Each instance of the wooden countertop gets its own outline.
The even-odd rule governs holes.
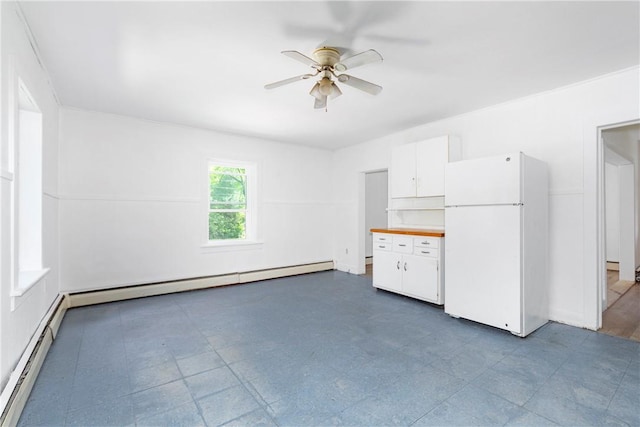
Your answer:
[[[374,228],[369,231],[376,233],[400,234],[409,235],[425,236],[434,237],[444,237],[445,233],[444,230],[417,229],[399,228],[388,228],[382,229]]]

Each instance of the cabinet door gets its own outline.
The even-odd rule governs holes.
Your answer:
[[[373,255],[373,286],[395,291],[401,291],[402,273],[401,256],[392,252],[374,250]]]
[[[402,292],[423,299],[429,300],[434,302],[438,300],[438,260],[433,258],[411,255],[404,255],[402,262],[403,277]]]
[[[448,161],[448,136],[442,136],[417,143],[416,148],[416,193],[417,197],[421,197],[444,196],[444,184],[445,166]]]
[[[390,190],[392,198],[416,197],[416,144],[412,143],[394,147],[392,151],[390,181]]]

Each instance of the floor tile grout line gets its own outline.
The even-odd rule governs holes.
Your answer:
[[[119,321],[121,332],[122,344],[124,352],[125,362],[125,368],[127,375],[127,380],[129,388],[127,396],[131,396],[133,393],[129,361],[129,356],[126,347],[124,326],[122,318],[122,313],[121,311],[122,305],[118,303],[117,308]],[[131,402],[131,414],[133,418],[133,422],[137,424],[135,410]]]
[[[546,416],[528,408],[526,406],[539,392],[548,382],[551,378],[555,376],[562,367],[571,358],[569,353],[564,360],[558,365],[551,375],[548,376],[535,390],[531,395],[521,406],[523,408],[535,414],[551,421],[555,423],[555,421],[548,418]],[[571,350],[574,352],[575,351],[570,348],[567,349]],[[583,342],[586,337],[585,338],[580,342]]]
[[[420,417],[411,424],[409,425],[411,426],[415,425],[417,422],[424,418],[428,415],[434,411],[443,404],[447,400],[444,400],[440,402]]]
[[[191,400],[197,407],[202,419],[205,420],[202,416],[200,407],[198,406],[196,401],[189,388],[185,381],[185,378],[180,369],[177,360],[173,351],[169,350],[169,354],[171,355],[171,361],[175,364],[177,369],[180,374],[180,378],[175,379],[164,383],[155,385],[142,390],[132,391],[131,395],[149,390],[169,384],[180,381],[185,387],[189,393]],[[167,413],[172,410],[185,404],[189,402],[185,402],[180,404],[176,407],[170,408],[165,411],[160,412],[157,414],[162,414]],[[134,407],[133,411],[134,420],[138,425],[138,420],[137,413]],[[167,337],[166,333],[162,332],[161,334],[163,341],[167,341]],[[178,303],[173,302],[170,306],[176,305]],[[142,417],[142,419],[150,417],[148,416],[146,417]],[[181,307],[179,307],[181,311],[183,311]],[[162,364],[158,364],[154,366],[158,366]]]
[[[198,331],[207,341],[211,347],[212,350],[222,361],[224,365],[223,366],[229,370],[234,376],[242,386],[245,391],[251,395],[253,399],[260,408],[264,409],[264,407],[256,398],[254,394],[250,391],[245,383],[235,371],[229,364],[222,355],[220,355],[215,347],[211,343],[205,335],[198,329]],[[197,399],[192,395],[193,399],[197,404],[201,413],[201,408],[199,404]],[[223,390],[207,395],[210,396],[222,391],[227,390],[232,387],[228,387]],[[268,411],[265,411],[271,419],[272,418]],[[193,319],[187,314],[187,315],[192,323]],[[278,425],[273,418],[272,420],[276,425]],[[239,416],[238,418],[247,414],[246,413]],[[204,398],[205,396],[201,396],[200,399]],[[265,400],[260,396],[263,401]],[[204,418],[203,414],[202,416],[203,420]],[[181,307],[183,310],[185,309]],[[256,393],[258,393],[256,389]],[[228,422],[232,420],[228,420]]]
[[[247,415],[251,414],[258,411],[258,410],[262,410],[265,412],[264,408],[260,407],[252,410],[246,413],[242,414],[237,417],[226,421],[222,424],[219,426],[222,427],[226,426],[230,423],[238,420],[242,418]]]
[[[80,355],[82,348],[82,344],[84,340],[84,336],[86,328],[86,323],[84,320],[86,316],[86,312],[82,312],[82,331],[80,335],[80,341],[78,344],[78,349],[76,354],[74,367],[73,374],[73,379],[67,394],[67,401],[66,408],[64,412],[64,423],[65,427],[68,424],[67,419],[70,411],[72,391],[76,381],[78,366]]]
[[[276,420],[266,408],[270,406],[259,392],[252,386],[256,393],[265,404],[265,405],[261,404],[253,393],[249,389],[245,382],[223,357],[214,348],[214,351],[221,359],[224,363],[224,366],[227,367],[241,384],[246,392],[250,394],[255,402],[262,408],[267,415],[276,426],[279,426],[279,424]],[[250,380],[246,380],[250,385]],[[247,415],[243,414],[242,416]]]
[[[409,427],[414,425],[421,419],[425,417],[430,413],[440,406],[449,399],[449,397],[453,396],[453,395],[458,392],[456,391],[445,398],[440,400],[437,400],[433,407],[429,410],[420,416],[411,423],[410,422]]]
[[[527,411],[543,417],[544,419],[549,419],[528,409],[524,407],[524,404],[520,405],[492,392],[491,390],[487,390],[480,387],[470,382],[464,387],[469,386],[480,389],[503,401]],[[509,419],[502,425],[505,425],[513,419]],[[451,395],[444,401],[448,401],[453,395]],[[457,406],[452,404],[453,407]],[[459,392],[463,391],[461,389]],[[457,394],[457,392],[453,394]],[[551,421],[553,420],[548,420]]]
[[[181,375],[181,379],[188,391],[192,401],[196,407],[199,415],[206,427],[208,424],[206,420],[201,406],[198,400],[193,393],[186,380],[189,376],[185,377],[182,371],[173,351],[170,351],[177,368]],[[173,302],[193,325],[200,334],[203,335],[187,311],[178,300],[178,301]],[[194,376],[201,373],[198,373],[191,376]],[[207,340],[208,344],[210,345],[209,341]],[[216,351],[211,347],[214,352]],[[209,370],[204,372],[211,371]],[[205,339],[207,338],[203,336]]]
[[[616,386],[616,388],[615,392],[613,392],[611,397],[608,402],[605,411],[607,413],[609,412],[609,408],[622,384],[622,383],[627,375],[629,368],[632,364],[632,360],[628,360],[627,365],[625,368],[625,371],[620,380]]]

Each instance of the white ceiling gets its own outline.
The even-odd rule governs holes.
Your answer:
[[[621,2],[314,2],[21,2],[22,8],[61,104],[65,106],[224,131],[331,149],[351,145],[414,126],[634,66],[639,63],[639,1]],[[372,48],[381,53],[385,61],[348,71],[353,75],[385,87],[378,97],[342,85],[343,96],[329,104],[328,112],[313,109],[313,99],[308,93],[315,82],[306,79],[268,92],[264,84],[308,72],[309,68],[279,53],[283,50],[297,50],[309,56],[320,45],[335,46],[350,54]]]

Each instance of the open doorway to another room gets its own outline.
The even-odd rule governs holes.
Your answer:
[[[387,211],[388,203],[388,170],[382,170],[380,171],[374,171],[365,173],[365,228],[364,232],[365,240],[365,257],[366,271],[365,276],[372,277],[373,259],[373,244],[371,228],[387,228],[388,224],[388,215]]]
[[[640,264],[640,197],[637,192],[640,187],[639,165],[640,161],[640,122],[602,130],[602,136],[604,159],[604,181],[605,251],[607,267],[607,287],[602,290],[603,308],[601,332],[640,341],[640,284],[636,281],[638,268]]]

